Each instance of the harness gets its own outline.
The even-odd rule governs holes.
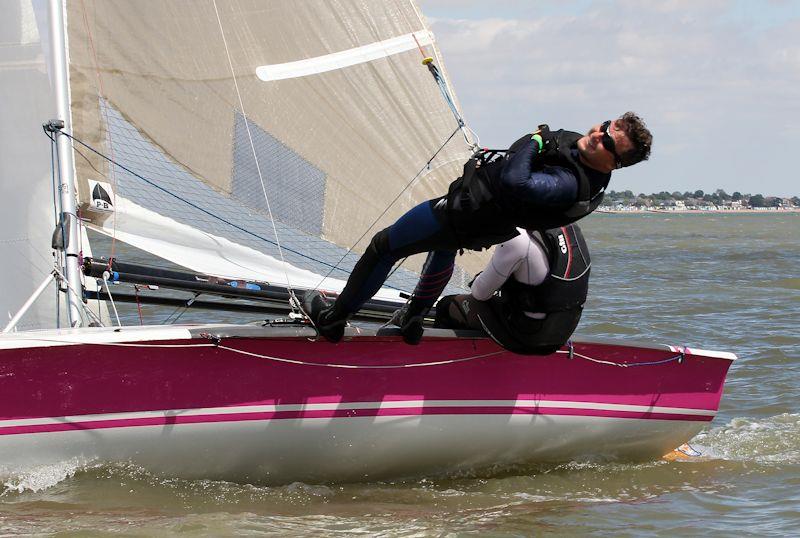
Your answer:
[[[588,285],[591,263],[589,252],[582,233],[577,225],[573,224],[564,227],[531,233],[531,238],[541,245],[548,257],[550,268],[548,275],[541,284],[534,286],[521,283],[512,276],[508,278],[501,288],[501,296],[510,309],[516,312],[539,312],[547,314],[574,310],[582,307],[588,294]]]
[[[549,354],[561,347],[569,339],[579,322],[587,295],[591,262],[588,249],[578,225],[571,224],[564,227],[531,233],[531,237],[544,248],[550,262],[550,272],[544,281],[536,286],[522,284],[511,276],[500,289],[499,300],[499,314],[512,341],[499,343],[517,353],[536,354]],[[539,312],[547,315],[543,320],[527,317],[524,312]]]
[[[520,227],[532,230],[554,228],[572,223],[594,211],[601,203],[607,182],[593,195],[592,184],[584,166],[573,154],[572,150],[583,135],[563,130],[552,132],[547,125],[540,125],[537,133],[525,135],[506,150],[480,149],[464,164],[463,175],[450,184],[447,197],[447,210],[457,238],[464,248],[479,250],[510,239],[517,235],[516,227]],[[542,169],[545,165],[560,166],[569,169],[576,178],[578,185],[578,195],[575,203],[570,208],[548,211],[531,211],[515,208],[513,203],[503,199],[502,172],[506,159],[530,143],[531,139],[536,140],[540,151],[533,157],[532,170]]]
[[[452,228],[459,244],[465,249],[480,250],[508,240],[518,235],[516,228],[512,221],[502,217],[502,210],[492,190],[490,177],[501,172],[507,150],[480,149],[465,163],[462,175],[450,184],[447,196],[447,211]]]

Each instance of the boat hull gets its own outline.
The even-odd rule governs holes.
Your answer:
[[[488,339],[432,330],[420,346],[406,346],[394,331],[357,331],[340,344],[308,340],[314,334],[305,328],[211,326],[166,329],[71,331],[0,341],[0,459],[7,470],[69,460],[86,462],[129,461],[171,475],[276,484],[300,481],[312,483],[370,480],[470,471],[491,467],[581,459],[638,460],[658,458],[697,434],[715,415],[732,355],[656,346],[644,347],[612,342],[579,342],[571,350],[545,357],[520,356],[505,352]]]

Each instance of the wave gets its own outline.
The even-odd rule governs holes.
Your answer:
[[[785,413],[767,418],[753,418],[741,417],[732,419],[728,424],[698,434],[691,444],[709,457],[737,461],[751,461],[762,464],[800,464],[800,414]]]
[[[75,476],[78,472],[96,465],[83,459],[73,459],[51,464],[39,465],[23,468],[10,469],[0,466],[0,480],[4,486],[0,496],[4,496],[11,493],[38,492],[52,487]]]

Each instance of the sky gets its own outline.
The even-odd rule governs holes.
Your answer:
[[[583,133],[593,125],[632,109],[644,119],[655,137],[650,161],[614,173],[609,189],[641,192],[713,190],[781,196],[800,196],[800,172],[794,162],[800,154],[800,12],[800,0],[624,0],[543,2],[531,0],[417,0],[435,33],[448,72],[468,125],[479,134],[482,146],[505,147],[541,123]]]

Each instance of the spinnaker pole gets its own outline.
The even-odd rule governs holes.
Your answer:
[[[58,153],[58,194],[61,212],[59,225],[63,243],[60,247],[63,251],[63,272],[72,289],[81,290],[79,255],[79,220],[77,216],[75,170],[71,139],[58,131],[54,132]],[[71,118],[65,16],[65,6],[62,0],[49,0],[48,9],[50,28],[50,45],[53,69],[52,81],[55,90],[57,117],[66,132],[72,133]],[[81,300],[72,293],[66,293],[70,326],[79,326],[82,320],[80,305],[76,304]]]

